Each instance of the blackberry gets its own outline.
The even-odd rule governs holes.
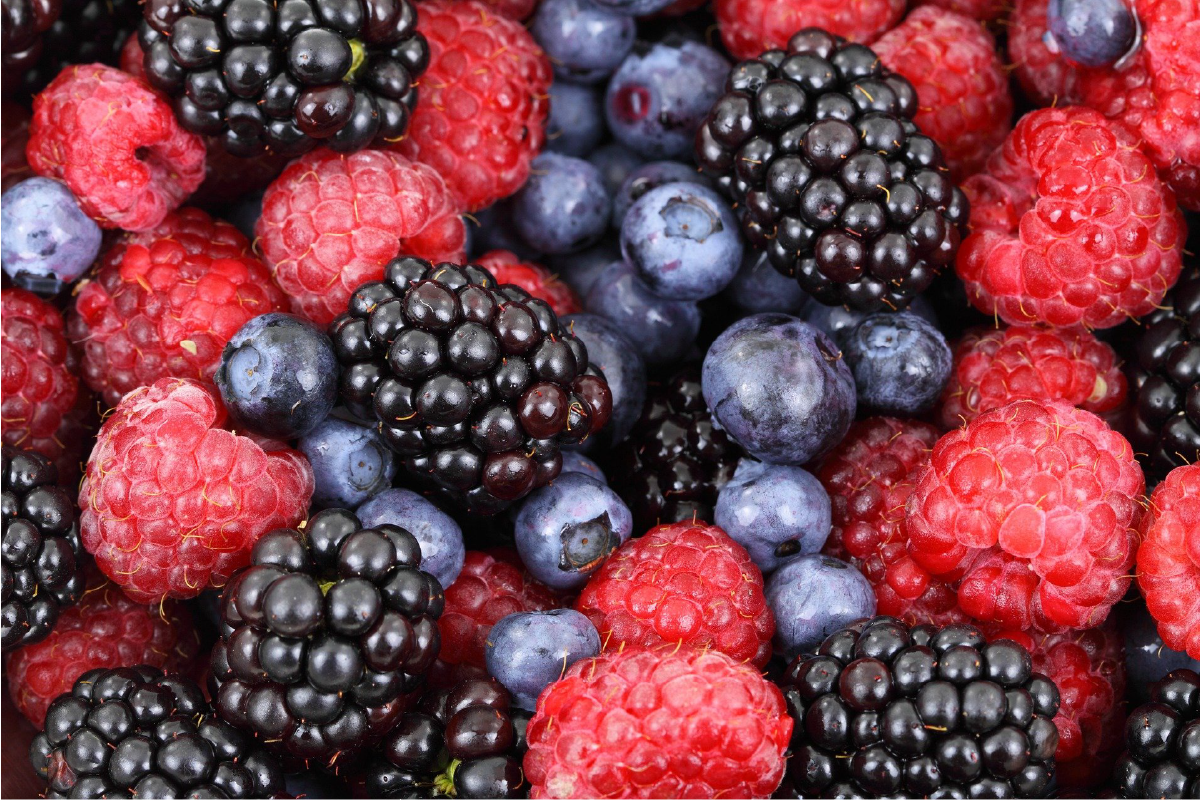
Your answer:
[[[1199,720],[1200,711],[1199,674],[1191,669],[1179,669],[1169,673],[1152,686],[1152,701],[1137,708],[1128,716],[1125,728],[1126,750],[1116,764],[1113,787],[1120,797],[1137,798],[1197,798],[1200,794],[1200,743]]]
[[[968,200],[950,177],[938,145],[911,122],[919,101],[908,80],[885,69],[874,51],[814,27],[795,33],[785,50],[770,50],[731,69],[725,90],[696,134],[695,149],[698,163],[737,204],[748,242],[765,249],[772,264],[823,303],[866,310],[900,310],[931,283],[937,272],[954,261],[968,217]]]
[[[828,636],[815,655],[795,658],[779,681],[795,724],[787,775],[800,797],[1043,797],[1054,788],[1058,732],[1052,721],[1061,701],[1056,687],[1050,679],[1033,671],[1030,656],[1022,646],[1005,639],[988,644],[980,631],[969,625],[909,627],[895,618],[883,616],[855,623]]]
[[[487,269],[474,265],[439,264],[404,256],[385,265],[385,281],[362,285],[351,298],[348,312],[332,322],[331,337],[342,365],[341,396],[354,414],[377,422],[384,437],[401,457],[406,470],[472,513],[493,513],[558,476],[562,465],[561,445],[578,443],[601,429],[609,419],[613,398],[602,374],[589,363],[585,345],[562,326],[549,305],[514,285],[498,285]]]
[[[427,67],[430,49],[417,28],[417,12],[407,0],[146,0],[139,35],[147,77],[152,86],[172,96],[179,123],[194,133],[221,137],[227,151],[238,156],[252,157],[266,150],[283,156],[296,157],[321,143],[339,152],[351,152],[375,143],[395,142],[402,137],[417,101],[416,79]]]
[[[332,508],[312,516],[302,531],[281,528],[262,537],[253,548],[250,566],[238,573],[222,592],[221,617],[228,628],[213,648],[212,665],[217,710],[225,721],[251,733],[284,759],[339,768],[393,727],[439,652],[440,639],[436,621],[443,608],[443,592],[437,580],[419,569],[421,557],[418,541],[407,531],[389,524],[365,530],[351,511]]]
[[[76,503],[71,495],[57,484],[57,467],[43,456],[4,445],[0,470],[3,488],[0,516],[3,520],[2,549],[2,647],[6,651],[44,639],[54,627],[61,607],[72,605],[78,600],[84,584],[82,543],[79,535]]]
[[[140,15],[137,0],[3,0],[3,68],[3,91],[4,95],[31,96],[40,91],[67,65],[99,62],[116,66],[122,48],[129,35],[135,31]]]
[[[48,782],[48,797],[110,797],[123,796],[168,798],[201,797],[258,798],[277,796],[284,790],[284,775],[279,763],[246,736],[216,716],[198,686],[191,679],[145,666],[110,670],[93,669],[80,676],[70,692],[59,696],[47,710],[44,728],[31,742],[30,758],[36,772]]]
[[[718,493],[734,473],[743,451],[713,422],[702,393],[700,371],[695,365],[685,368],[663,383],[652,383],[641,415],[631,432],[612,452],[606,470],[611,484],[632,512],[636,531],[641,533],[656,525],[689,520],[712,522]]]

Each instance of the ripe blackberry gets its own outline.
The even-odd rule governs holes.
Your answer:
[[[632,512],[637,535],[657,525],[692,520],[713,522],[718,492],[733,475],[743,451],[713,422],[702,393],[700,371],[695,365],[684,368],[664,383],[652,383],[641,415],[631,432],[612,452],[607,471],[610,483]]]
[[[893,617],[880,617],[858,622],[829,635],[814,656],[798,656],[779,681],[795,724],[788,774],[798,795],[810,797],[1042,797],[1053,788],[1058,732],[1052,721],[1061,703],[1057,688],[1049,678],[1033,672],[1030,656],[1022,646],[1007,640],[988,643],[980,631],[969,625],[909,627]]]
[[[353,412],[366,419],[376,419],[388,443],[400,454],[407,470],[471,511],[491,514],[555,478],[562,468],[561,444],[575,444],[601,429],[611,415],[612,395],[600,370],[589,364],[585,345],[560,323],[548,304],[514,285],[499,286],[488,271],[476,265],[432,264],[416,257],[401,257],[384,266],[385,281],[363,284],[351,298],[347,312],[334,321],[330,331],[343,368],[341,395]]]
[[[99,62],[116,66],[124,42],[136,28],[140,15],[137,0],[3,0],[3,91],[5,95],[29,96],[38,93],[67,65]]]
[[[1199,729],[1200,689],[1199,673],[1189,669],[1179,669],[1169,673],[1152,687],[1152,701],[1135,709],[1128,717],[1125,732],[1127,749],[1116,764],[1113,787],[1120,797],[1135,798],[1187,798],[1200,797],[1200,733]]]
[[[724,93],[698,131],[695,144],[697,162],[737,204],[749,243],[766,249],[771,263],[784,275],[795,276],[801,286],[823,303],[867,310],[900,310],[931,283],[937,272],[954,261],[969,210],[967,199],[951,178],[938,145],[911,122],[919,104],[916,91],[906,79],[885,69],[873,50],[813,27],[794,34],[786,50],[769,50],[756,59],[738,63],[730,73]]]
[[[251,733],[282,757],[337,768],[392,727],[438,654],[440,639],[436,621],[443,608],[443,593],[437,579],[419,570],[421,555],[417,540],[407,531],[390,524],[364,530],[353,512],[332,508],[312,516],[302,531],[281,528],[264,536],[254,546],[250,566],[236,575],[222,592],[221,615],[228,629],[213,648],[212,665],[217,710],[225,721]]]
[[[284,774],[278,762],[229,724],[216,717],[198,686],[189,678],[144,666],[111,670],[95,669],[82,674],[71,691],[56,698],[47,711],[44,729],[30,745],[30,759],[36,772],[48,782],[48,797],[206,797],[257,798],[277,796],[284,790]]]
[[[322,144],[340,152],[353,152],[375,142],[381,145],[401,139],[417,101],[416,80],[430,61],[426,40],[417,30],[417,13],[408,0],[148,0],[143,7],[144,21],[139,30],[147,81],[173,97],[177,117],[188,131],[221,138],[230,154],[247,157],[266,151],[293,157]]]
[[[4,444],[0,471],[3,487],[0,515],[3,520],[2,547],[2,648],[6,651],[44,639],[55,626],[61,607],[72,605],[78,600],[84,584],[82,546],[79,534],[77,509],[73,497],[57,483],[58,469],[43,456]]]

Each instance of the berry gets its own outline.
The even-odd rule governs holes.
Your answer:
[[[400,253],[417,255],[436,261],[462,261],[465,235],[459,210],[437,170],[388,151],[369,150],[347,155],[323,148],[297,159],[268,187],[263,200],[263,212],[255,226],[256,238],[266,263],[289,298],[293,311],[323,326],[343,312],[355,289],[365,282],[382,279],[386,264]]]
[[[585,442],[584,447],[593,451],[606,450],[629,433],[639,417],[643,407],[647,388],[646,368],[642,358],[631,340],[606,318],[593,314],[582,313],[565,316],[561,322],[585,345],[591,360],[605,377],[612,396],[612,409],[609,423],[595,436]]]
[[[608,320],[614,327],[626,334],[648,366],[678,363],[692,348],[701,324],[701,313],[695,301],[670,300],[656,295],[635,273],[630,265],[619,259],[598,272],[585,295],[585,310]]]
[[[641,16],[655,14],[662,11],[667,11],[668,7],[674,4],[674,0],[591,0],[594,4],[602,8],[612,10],[616,13],[631,16]]]
[[[946,9],[979,21],[992,24],[1000,22],[1008,13],[1010,6],[1002,0],[920,0],[911,7],[931,6]]]
[[[607,267],[616,262],[621,262],[621,253],[617,242],[610,237],[605,237],[599,244],[579,253],[552,257],[547,260],[548,267],[557,273],[562,281],[568,286],[584,301],[600,273]]]
[[[490,631],[486,645],[486,658],[489,670],[512,694],[515,705],[534,712],[539,694],[549,685],[560,679],[571,665],[584,658],[593,658],[599,654],[601,647],[598,631],[584,614],[570,609],[513,613],[503,618]]]
[[[1129,715],[1125,727],[1126,750],[1115,766],[1112,789],[1121,797],[1191,798],[1199,793],[1200,752],[1199,733],[1199,674],[1193,670],[1183,669],[1171,672],[1153,686],[1151,702],[1137,708]]]
[[[336,417],[330,416],[298,440],[297,448],[308,460],[313,471],[315,484],[312,502],[318,508],[336,507],[356,508],[374,496],[390,487],[396,471],[395,455],[377,430]]]
[[[576,451],[565,451],[563,457],[562,474],[577,472],[603,482],[607,481],[604,473],[597,463]]]
[[[952,353],[943,335],[935,326],[914,314],[904,311],[899,313],[876,313],[865,318],[850,331],[841,351],[856,382],[858,403],[867,409],[890,414],[917,415],[931,408],[944,390],[952,369]]]
[[[158,603],[167,597],[188,598],[197,596],[208,586],[221,586],[233,571],[247,563],[253,544],[267,531],[304,520],[313,488],[313,474],[304,457],[279,442],[245,437],[223,429],[227,415],[214,388],[190,379],[166,378],[127,394],[101,427],[79,493],[81,539],[103,572],[137,602]]]
[[[799,318],[822,331],[841,348],[847,347],[851,333],[859,324],[874,312],[863,311],[843,306],[828,306],[807,295],[798,314]],[[917,316],[934,326],[941,327],[931,303],[921,294],[906,307],[906,312]],[[965,302],[962,294],[961,301]]]
[[[702,186],[710,187],[711,183],[708,178],[700,174],[695,167],[676,161],[665,160],[648,162],[633,169],[625,176],[613,198],[612,226],[617,229],[621,229],[626,213],[639,199],[652,190],[669,183],[692,183]]]
[[[580,312],[580,301],[571,287],[561,281],[555,273],[540,264],[523,262],[514,253],[504,250],[492,250],[481,255],[475,262],[489,270],[499,284],[510,284],[518,286],[532,296],[549,304],[554,312],[559,316]]]
[[[607,79],[624,60],[635,42],[636,30],[635,20],[631,16],[610,11],[602,5],[586,0],[544,0],[539,6],[531,25],[531,34],[552,61],[554,72],[558,78],[579,83],[596,83]]]
[[[627,147],[617,142],[611,142],[598,148],[587,158],[601,173],[611,194],[615,193],[630,172],[645,162],[644,158]],[[599,0],[592,0],[595,4]]]
[[[445,590],[453,584],[464,565],[465,551],[462,532],[458,524],[448,515],[424,497],[406,489],[387,488],[359,507],[357,514],[365,526],[394,525],[410,531],[418,541],[422,552],[423,570],[434,576]]]
[[[792,35],[803,28],[815,26],[856,42],[871,43],[901,20],[906,7],[904,0],[864,0],[851,4],[833,0],[716,0],[715,11],[722,40],[730,52],[740,59],[754,58],[767,49],[784,48]]]
[[[1136,35],[1136,23],[1131,9],[1121,0],[1050,0],[1047,13],[1048,32],[1065,59],[1085,67],[1111,67],[1132,48]]]
[[[0,216],[6,235],[2,244],[3,271],[19,286],[51,296],[76,279],[88,268],[99,252],[102,234],[98,226],[81,211],[75,199],[61,182],[35,177],[22,182],[3,194]]]
[[[586,158],[598,146],[608,133],[604,118],[602,90],[598,87],[571,83],[559,79],[549,87],[549,112],[546,124],[546,141],[545,150],[577,158]]]
[[[1168,647],[1157,631],[1157,625],[1144,604],[1134,603],[1120,609],[1121,628],[1124,638],[1124,648],[1130,696],[1134,702],[1149,702],[1151,688],[1156,682],[1173,670],[1185,668],[1198,669],[1199,661],[1182,652]]]
[[[552,152],[539,154],[531,163],[531,176],[510,202],[512,225],[528,244],[540,252],[561,255],[582,250],[597,242],[607,230],[611,212],[611,202],[600,172],[588,161]]]
[[[766,312],[797,314],[809,297],[793,278],[783,275],[774,268],[764,252],[759,251],[746,252],[740,269],[728,287],[724,296],[744,315]],[[823,309],[831,308],[843,311],[843,307],[829,307],[814,303]]]
[[[872,588],[866,579],[850,563],[825,555],[810,554],[792,561],[775,571],[769,578],[764,593],[776,623],[774,649],[788,657],[812,650],[828,635],[853,621],[874,615],[876,604]]]
[[[130,231],[152,231],[199,186],[204,176],[205,149],[201,138],[180,128],[167,101],[133,76],[97,63],[66,68],[34,101],[34,113],[27,150],[30,165],[38,175],[63,180],[85,212],[103,228],[120,228]]]
[[[1197,661],[1200,652],[1199,639],[1199,466],[1198,462],[1173,470],[1151,494],[1148,509],[1140,525],[1140,542],[1136,559],[1136,576],[1150,613],[1157,622],[1158,631],[1169,647],[1185,652]]]
[[[4,99],[0,116],[0,188],[4,191],[34,175],[26,160],[26,146],[28,142],[31,117],[30,111],[23,106]]]

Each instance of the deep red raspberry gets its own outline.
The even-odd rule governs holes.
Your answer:
[[[238,157],[229,153],[220,137],[204,137],[207,150],[205,180],[188,201],[192,204],[220,209],[224,205],[233,203],[246,195],[265,190],[290,162],[287,157],[265,152],[249,158]]]
[[[1042,327],[1015,325],[1000,329],[979,328],[967,331],[954,348],[953,369],[940,403],[940,422],[946,430],[964,425],[983,412],[1004,406],[1018,399],[1061,400],[1101,415],[1120,406],[1126,398],[1128,385],[1112,348],[1084,329],[1053,329]]]
[[[651,647],[664,643],[689,648],[715,650],[762,668],[771,656],[774,619],[763,594],[763,577],[746,551],[719,527],[689,521],[655,527],[642,537],[629,541],[612,554],[589,580],[577,600],[576,609],[586,615],[602,635],[603,649],[612,650],[627,646]]]
[[[1173,469],[1151,495],[1148,509],[1140,525],[1141,542],[1137,554],[1137,580],[1160,635],[1169,647],[1186,652],[1197,660],[1200,652],[1200,590],[1199,565],[1200,467],[1197,463]]]
[[[169,103],[132,75],[101,64],[69,66],[34,99],[34,114],[27,151],[30,166],[40,175],[63,180],[79,200],[81,208],[103,227],[145,232],[156,227],[200,185],[204,177],[205,149],[201,138],[180,128]]]
[[[443,177],[460,210],[476,211],[516,192],[528,178],[530,161],[542,148],[545,137],[544,127],[549,107],[548,92],[553,77],[550,61],[522,25],[498,14],[483,3],[472,0],[429,0],[418,5],[419,30],[427,39],[431,53],[430,64],[422,77],[418,102],[405,137],[395,148],[411,159],[429,164]]]
[[[1063,402],[1022,400],[982,414],[965,427],[944,435],[936,444],[907,504],[907,549],[919,565],[948,582],[958,581],[958,605],[976,620],[1005,629],[1056,632],[1067,629],[1099,626],[1127,589],[1136,548],[1135,522],[1145,481],[1128,442],[1096,416]]]
[[[723,44],[738,59],[750,59],[769,49],[784,49],[790,37],[799,30],[808,27],[818,27],[853,41],[869,44],[898,23],[905,10],[907,0],[715,0],[715,11]]]
[[[538,4],[538,0],[482,0],[492,11],[499,15],[515,21],[521,22],[531,16]]]
[[[137,33],[133,31],[126,40],[119,54],[118,65],[120,69],[146,83],[146,75],[144,63],[144,52],[139,43]]]
[[[666,797],[769,797],[782,779],[793,724],[779,689],[750,667],[723,654],[666,648],[655,652],[629,649],[575,662],[565,675],[543,692],[527,728],[528,751],[523,764],[533,798],[605,797],[609,798]]]
[[[1013,324],[1046,323],[1056,327],[1110,327],[1155,309],[1179,275],[1186,227],[1173,196],[1130,134],[1108,123],[1098,111],[1077,107],[1038,110],[1023,116],[1003,145],[990,158],[983,173],[973,176],[963,186],[970,201],[972,231],[959,249],[956,268],[975,307]]]
[[[31,119],[29,112],[22,106],[4,100],[0,114],[0,191],[6,191],[15,184],[34,175],[28,164],[25,153],[29,137],[29,130]]]
[[[521,261],[514,253],[506,250],[493,250],[477,258],[474,262],[487,268],[501,284],[514,284],[525,290],[533,296],[546,301],[559,316],[581,312],[581,304],[579,298],[569,285],[558,279],[557,275],[541,264]]]
[[[216,220],[197,208],[185,208],[168,215],[153,231],[125,236],[104,253],[90,279],[81,284],[67,325],[70,338],[83,350],[81,377],[113,407],[125,393],[165,377],[186,377],[209,381],[218,365],[222,348],[244,323],[261,314],[287,309],[287,300],[243,234],[227,222]]]
[[[416,255],[433,261],[463,261],[465,232],[459,210],[436,170],[390,151],[364,150],[348,155],[322,148],[296,159],[267,189],[255,231],[262,254],[283,290],[289,295],[293,311],[324,326],[345,310],[351,294],[363,283],[381,280],[385,264],[400,253]]]
[[[1011,6],[1008,0],[920,0],[911,4],[911,8],[928,6],[944,8],[982,22],[993,23],[1001,21],[1006,15]]]
[[[279,442],[240,435],[223,429],[227,414],[213,386],[190,379],[166,378],[127,394],[102,426],[79,491],[81,541],[103,571],[131,597],[142,602],[160,602],[164,597],[191,598],[210,586],[221,586],[231,573],[248,562],[250,550],[261,535],[274,528],[293,527],[305,518],[314,485],[312,470],[304,456]]]
[[[953,177],[958,182],[978,171],[990,155],[1005,139],[1011,127],[1012,103],[1007,76],[996,52],[994,37],[979,23],[963,15],[934,6],[925,6],[912,11],[904,22],[886,33],[872,45],[886,66],[910,80],[919,94],[919,110],[914,119],[923,132],[938,143]]]

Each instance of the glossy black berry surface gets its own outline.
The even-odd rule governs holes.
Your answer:
[[[1188,669],[1179,669],[1169,673],[1152,686],[1152,701],[1133,710],[1125,725],[1126,750],[1115,766],[1113,788],[1121,798],[1195,798],[1200,794],[1200,736],[1199,731],[1200,685],[1198,672]]]

